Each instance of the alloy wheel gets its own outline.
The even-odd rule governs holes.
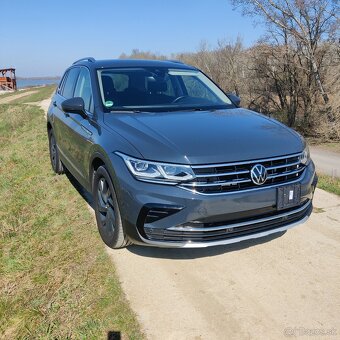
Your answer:
[[[105,229],[106,233],[110,234],[114,232],[115,227],[116,223],[116,218],[113,201],[112,194],[108,183],[104,177],[101,177],[98,184],[97,195],[98,195],[97,206],[98,211],[101,225]]]

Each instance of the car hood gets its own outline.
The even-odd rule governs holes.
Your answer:
[[[151,113],[113,113],[105,114],[105,123],[108,127],[126,138],[140,153],[144,159],[168,162],[190,164],[197,164],[230,162],[256,159],[286,155],[302,151],[304,146],[302,140],[297,133],[277,121],[252,111],[239,108],[213,111],[191,111]]]

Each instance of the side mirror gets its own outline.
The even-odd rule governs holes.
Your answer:
[[[62,110],[66,113],[73,113],[78,114],[85,118],[87,117],[87,115],[85,111],[85,106],[83,98],[79,97],[75,97],[66,100],[61,103]]]
[[[241,98],[232,93],[227,93],[227,95],[232,102],[238,107],[240,106]]]

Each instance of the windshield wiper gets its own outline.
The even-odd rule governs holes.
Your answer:
[[[131,113],[153,112],[175,112],[180,111],[184,112],[193,111],[213,111],[217,110],[215,108],[195,107],[155,107],[155,108],[147,110],[148,109],[138,109],[116,108],[110,111],[112,113],[118,112]]]
[[[127,113],[141,113],[142,111],[138,109],[114,109],[116,110],[111,110],[110,113],[122,112]],[[148,111],[143,111],[146,112]]]
[[[211,108],[203,108],[197,107],[194,107],[190,108],[180,108],[179,111],[214,111],[217,109]]]

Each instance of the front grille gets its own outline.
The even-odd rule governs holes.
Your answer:
[[[267,215],[257,219],[251,219],[246,221],[242,220],[231,221],[224,225],[216,224],[215,226],[209,225],[209,227],[197,228],[182,226],[175,227],[170,229],[166,229],[154,228],[150,226],[145,226],[144,229],[146,235],[149,240],[157,241],[182,242],[204,242],[224,240],[245,236],[258,233],[276,229],[299,221],[310,214],[312,210],[312,205],[310,201],[297,208],[290,209],[285,212]]]
[[[302,174],[305,167],[300,161],[300,153],[287,156],[233,163],[224,164],[202,165],[191,166],[196,176],[193,181],[182,183],[180,187],[196,192],[206,194],[216,194],[228,192],[233,192],[242,190],[257,189],[263,187],[292,182],[297,180]],[[251,179],[250,172],[252,167],[257,164],[262,164],[267,170],[268,176],[266,182],[261,186],[254,184]]]

